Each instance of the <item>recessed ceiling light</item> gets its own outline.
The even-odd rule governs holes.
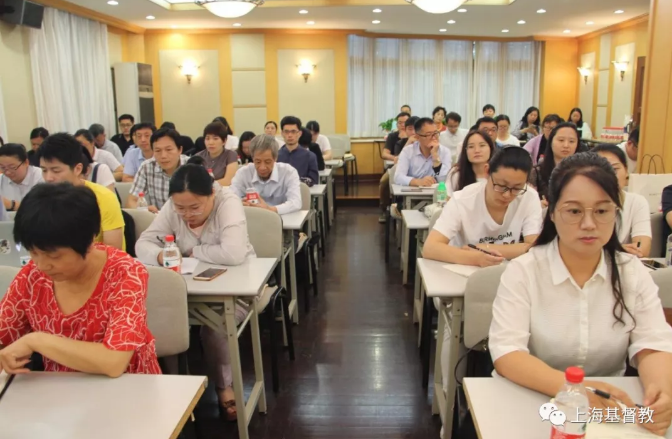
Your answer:
[[[622,10],[617,10],[613,12],[616,14],[622,14],[625,12]]]
[[[586,22],[586,25],[592,25],[595,23],[593,21],[590,21]]]
[[[507,33],[510,31],[508,29],[504,29],[503,28],[502,33]]]
[[[379,24],[382,22],[379,20],[374,20],[373,19],[372,24]]]
[[[155,18],[154,16],[150,15],[149,15],[145,18],[149,20],[154,20]]]
[[[439,32],[447,32],[447,29],[439,29]]]
[[[110,5],[115,6],[119,4],[118,1],[114,0],[111,0],[107,1],[107,4]]]
[[[462,13],[466,13],[467,11],[467,9],[461,8],[462,9],[458,9],[457,12]]]
[[[520,20],[516,23],[519,24],[526,24],[526,21],[522,20]]]
[[[313,25],[316,23],[313,21],[308,21],[307,24],[309,25]]]
[[[382,11],[383,10],[376,8],[378,9],[374,9],[373,12],[374,13],[381,13]]]
[[[566,28],[563,32],[563,33],[567,33],[566,34],[571,32],[571,30],[567,29]]]
[[[243,25],[240,23],[234,23],[233,26],[236,27],[240,27]]]
[[[449,24],[454,24],[457,22],[454,20],[450,20],[446,22]]]
[[[546,13],[546,10],[544,9],[540,9],[536,11],[539,15],[540,14]]]
[[[301,14],[308,14],[308,10],[303,9],[298,12]]]

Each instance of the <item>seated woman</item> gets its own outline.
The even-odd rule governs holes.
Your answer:
[[[489,163],[489,179],[484,182],[474,183],[455,193],[445,206],[441,215],[430,234],[423,250],[423,257],[450,263],[479,266],[483,267],[500,264],[504,259],[513,259],[526,252],[535,240],[541,228],[541,208],[536,191],[527,187],[527,179],[532,166],[531,158],[526,151],[519,147],[510,146],[497,150]],[[492,255],[466,247],[474,245],[492,254]]]
[[[495,148],[491,138],[477,131],[471,131],[466,136],[462,147],[462,151],[466,151],[466,154],[460,154],[457,164],[451,169],[446,180],[447,196],[452,197],[455,191],[460,191],[467,186],[477,182],[482,182],[487,180],[488,172],[488,162],[494,154]]]
[[[654,423],[642,425],[660,436],[665,433],[672,418],[672,328],[666,323],[657,288],[647,270],[636,257],[622,251],[615,228],[621,198],[617,178],[608,162],[595,154],[581,153],[563,160],[554,170],[549,191],[549,213],[545,218],[542,231],[534,247],[526,254],[509,263],[502,276],[493,307],[493,317],[489,334],[489,349],[498,374],[520,385],[553,397],[564,384],[564,370],[570,366],[582,366],[587,377],[622,376],[626,369],[626,357],[637,369],[644,388],[644,405],[652,409]],[[608,383],[588,380],[584,384],[610,393],[630,407],[635,406],[625,392]],[[619,407],[611,400],[603,399],[589,392],[589,407]]]
[[[111,170],[106,164],[94,162],[88,150],[84,147],[82,147],[83,163],[83,169],[86,170],[82,173],[81,177],[93,183],[96,183],[107,188],[116,193],[116,183]]]
[[[593,135],[590,126],[587,122],[583,121],[583,117],[582,110],[577,107],[570,110],[570,115],[568,120],[576,125],[578,130],[581,134],[581,139],[592,139]]]
[[[312,135],[310,131],[306,128],[302,128],[301,131],[302,133],[299,139],[299,145],[306,149],[310,151],[316,156],[318,168],[318,171],[322,171],[326,168],[324,158],[322,154],[320,146],[312,141]]]
[[[12,374],[27,372],[31,354],[36,352],[42,355],[46,372],[76,371],[117,377],[125,373],[160,374],[154,339],[147,326],[146,302],[148,275],[144,266],[124,252],[108,246],[93,243],[101,227],[101,216],[96,197],[88,187],[62,184],[38,184],[24,198],[15,217],[14,239],[29,251],[32,261],[20,270],[0,304],[0,348],[0,370]]]
[[[234,176],[238,169],[238,158],[236,152],[225,148],[228,136],[228,127],[220,122],[212,122],[205,127],[203,133],[206,149],[196,154],[204,159],[206,168],[212,170],[216,181],[222,186],[229,186]]]
[[[255,252],[249,242],[245,213],[239,198],[227,189],[214,184],[206,168],[195,164],[186,164],[178,169],[170,180],[169,189],[169,199],[147,230],[142,233],[136,244],[136,253],[140,261],[146,264],[163,266],[162,252],[163,244],[156,238],[173,235],[182,255],[195,258],[207,263],[233,266],[243,264],[248,257],[255,257]],[[232,374],[229,360],[227,336],[204,326],[201,330],[210,375],[216,386],[220,404],[226,411],[227,420],[236,420],[235,400],[232,385]],[[236,322],[241,323],[247,312],[241,307],[236,307],[235,314]]]
[[[251,142],[255,135],[252,131],[247,131],[242,133],[239,140],[238,152],[239,164],[244,165],[252,162],[252,160],[249,149]]]
[[[522,118],[517,124],[511,134],[521,140],[528,141],[539,135],[540,132],[539,121],[541,113],[537,107],[529,107]]]
[[[496,142],[498,147],[506,146],[507,145],[520,146],[520,140],[516,137],[509,133],[511,123],[509,117],[503,114],[498,116],[494,119],[497,124],[498,131],[497,138]]]
[[[622,206],[616,224],[619,241],[624,249],[629,253],[639,257],[646,257],[650,254],[652,239],[651,218],[648,201],[642,195],[624,191],[629,179],[626,156],[622,149],[615,145],[603,144],[595,147],[591,150],[607,160],[611,165],[618,179]]]

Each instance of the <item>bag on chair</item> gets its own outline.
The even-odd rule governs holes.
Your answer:
[[[660,211],[661,202],[663,189],[672,184],[672,174],[666,174],[664,169],[663,160],[660,155],[654,155],[652,156],[647,154],[643,157],[643,161],[649,158],[647,172],[640,174],[629,174],[628,192],[640,194],[645,197],[649,205],[650,213],[656,213]],[[660,159],[661,170],[663,173],[658,174],[658,167],[656,158]],[[652,164],[653,166],[654,174],[651,174]]]

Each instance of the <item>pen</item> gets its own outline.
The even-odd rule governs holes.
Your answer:
[[[16,375],[12,374],[11,373],[8,378],[4,386],[4,387],[0,393],[0,399],[2,399],[2,397],[7,391],[9,387],[14,379]]]
[[[481,252],[494,257],[500,257],[492,253],[482,249],[472,244],[468,244],[469,249],[470,248]]]
[[[641,241],[638,241],[637,244],[637,248],[639,249],[641,245]]]
[[[587,390],[605,399],[611,399],[618,403],[619,405],[626,406],[622,401],[614,397],[609,393],[601,390],[590,387],[586,387]],[[636,404],[634,405],[639,408],[643,408],[645,407],[641,404]]]

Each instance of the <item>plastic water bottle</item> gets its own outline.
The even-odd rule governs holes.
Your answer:
[[[672,266],[672,234],[670,234],[667,239],[666,244],[666,263],[668,267]]]
[[[259,204],[259,193],[253,188],[247,188],[246,191],[246,201],[250,204]]]
[[[175,242],[175,239],[173,235],[169,235],[165,237],[165,243],[163,251],[163,267],[181,273],[181,256],[180,251],[178,247]]]
[[[137,204],[137,210],[143,210],[147,211],[148,209],[148,205],[144,192],[140,192]]]
[[[436,203],[441,207],[445,206],[448,197],[445,182],[440,182],[437,187],[435,197],[436,195]]]
[[[557,394],[554,401],[558,411],[564,413],[563,417],[566,419],[564,424],[557,425],[552,422],[560,417],[551,413],[550,418],[552,424],[551,439],[581,439],[585,438],[587,425],[589,404],[587,393],[583,383],[584,377],[584,370],[578,367],[568,367],[565,372],[565,376],[566,382],[564,386]],[[573,421],[583,421],[581,422],[571,422]]]
[[[215,178],[214,174],[213,169],[208,169],[209,176],[210,175],[213,179],[214,181],[215,179]]]

